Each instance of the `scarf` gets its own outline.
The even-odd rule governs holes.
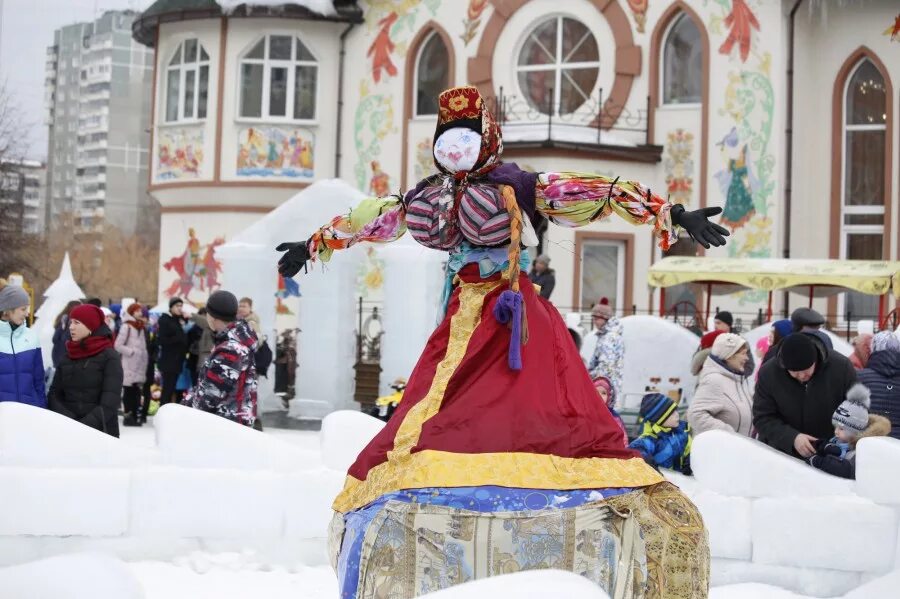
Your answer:
[[[81,360],[98,354],[108,348],[112,348],[114,344],[110,336],[94,336],[92,335],[78,342],[72,340],[66,341],[66,350],[69,357],[73,360]]]
[[[145,328],[144,322],[136,319],[126,321],[126,325],[127,324],[136,329],[140,331],[141,331]]]

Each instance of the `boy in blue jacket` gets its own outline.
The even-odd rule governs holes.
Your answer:
[[[650,393],[643,397],[639,413],[643,428],[640,436],[629,444],[630,448],[638,451],[645,460],[654,467],[673,469],[691,476],[690,455],[692,436],[689,425],[685,422],[681,422],[677,409],[677,402],[665,395],[658,393]]]

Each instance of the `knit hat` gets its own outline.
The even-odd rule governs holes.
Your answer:
[[[662,425],[677,408],[677,403],[669,397],[660,393],[651,393],[644,396],[641,402],[639,413],[642,421],[657,425]]]
[[[785,338],[793,332],[793,324],[791,320],[787,319],[782,319],[774,322],[772,326],[778,334],[780,339]]]
[[[722,322],[728,325],[729,327],[733,327],[733,317],[731,313],[727,311],[721,311],[715,315],[714,319]]]
[[[787,370],[797,372],[805,370],[809,368],[815,364],[818,356],[818,351],[811,337],[801,333],[793,333],[785,338],[781,343],[780,357],[782,366]]]
[[[882,331],[875,335],[872,341],[872,352],[883,351],[887,350],[900,352],[900,337],[895,333],[888,331]]]
[[[69,319],[78,321],[87,327],[93,333],[103,325],[105,324],[105,318],[102,310],[98,307],[91,304],[81,304],[73,308],[69,313]]]
[[[549,266],[550,262],[550,258],[549,256],[545,254],[540,254],[535,260],[535,262],[541,262],[547,266]]]
[[[613,311],[611,306],[610,306],[608,298],[604,297],[599,300],[599,302],[593,308],[594,312],[604,316],[608,319],[613,316]]]
[[[840,426],[858,435],[862,434],[868,426],[870,401],[870,391],[865,385],[857,383],[848,390],[845,401],[840,404],[833,414],[832,423],[835,427]]]
[[[724,331],[713,331],[708,333],[707,333],[701,337],[700,345],[700,349],[711,349],[716,339],[723,334],[725,334]]]
[[[8,284],[0,289],[0,312],[14,309],[30,305],[30,300],[26,291],[21,286]]]
[[[138,312],[143,312],[143,307],[139,302],[134,302],[126,308],[126,313],[134,317]]]
[[[211,294],[208,299],[206,306],[208,314],[217,319],[227,322],[236,321],[239,303],[235,295],[227,291],[220,290]]]
[[[608,394],[610,393],[612,388],[611,381],[607,377],[601,376],[597,377],[593,379],[594,388],[605,388]]]
[[[175,305],[184,303],[182,299],[178,297],[172,297],[169,301],[169,309],[171,310]]]
[[[818,327],[824,325],[825,321],[824,317],[812,308],[797,308],[792,314],[790,319],[792,323],[794,331],[798,331],[805,327]]]
[[[722,361],[727,360],[739,352],[746,345],[746,341],[738,335],[730,333],[724,333],[716,338],[711,349],[711,354]]]

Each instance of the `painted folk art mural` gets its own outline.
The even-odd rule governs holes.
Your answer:
[[[724,133],[710,148],[711,166],[720,196],[719,202],[710,202],[723,206],[722,224],[734,232],[732,241],[727,247],[728,256],[763,258],[772,256],[773,224],[772,214],[776,199],[776,177],[773,138],[775,94],[771,79],[772,54],[765,46],[767,36],[777,38],[777,32],[763,32],[758,15],[764,6],[761,1],[739,0],[710,0],[711,17],[709,23],[710,37],[723,39],[718,48],[718,54],[727,58],[728,67],[723,97],[713,99]],[[741,295],[741,303],[753,303],[765,300],[762,293],[746,292]]]
[[[304,129],[272,127],[248,127],[239,132],[236,174],[242,177],[275,177],[308,180],[312,180],[314,176],[314,154],[315,136],[309,131]]]
[[[205,295],[218,288],[219,284],[218,278],[222,271],[220,262],[215,259],[215,248],[225,243],[224,237],[217,237],[211,242],[203,245],[196,236],[194,228],[189,228],[188,237],[184,251],[180,255],[174,256],[167,261],[163,265],[166,270],[174,273],[177,277],[164,292],[167,297],[179,297],[189,302],[191,293],[195,291]]]
[[[666,154],[664,161],[668,198],[673,202],[689,206],[692,200],[694,163],[693,159],[694,137],[691,132],[679,128],[667,134]]]
[[[191,128],[159,128],[156,152],[156,180],[161,182],[170,181],[196,179],[200,177],[203,166],[204,156],[203,146],[204,142],[204,134],[202,126]]]

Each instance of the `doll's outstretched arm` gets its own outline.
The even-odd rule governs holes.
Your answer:
[[[671,204],[638,182],[615,179],[601,175],[571,172],[549,172],[538,175],[535,196],[537,210],[559,226],[580,227],[615,213],[633,224],[652,224],[655,232],[660,239],[660,247],[665,251],[678,240],[677,227],[683,228],[699,243],[705,247],[724,245],[729,232],[724,228],[709,221],[709,217],[720,213],[722,208],[706,208],[688,212],[679,204]]]
[[[363,241],[385,243],[397,240],[406,232],[405,208],[400,197],[391,196],[384,198],[372,198],[364,200],[348,214],[336,217],[328,224],[315,231],[306,241],[281,243],[275,250],[285,252],[279,260],[279,272],[282,276],[291,277],[298,273],[308,262],[317,260],[328,261],[335,250],[345,249]]]

